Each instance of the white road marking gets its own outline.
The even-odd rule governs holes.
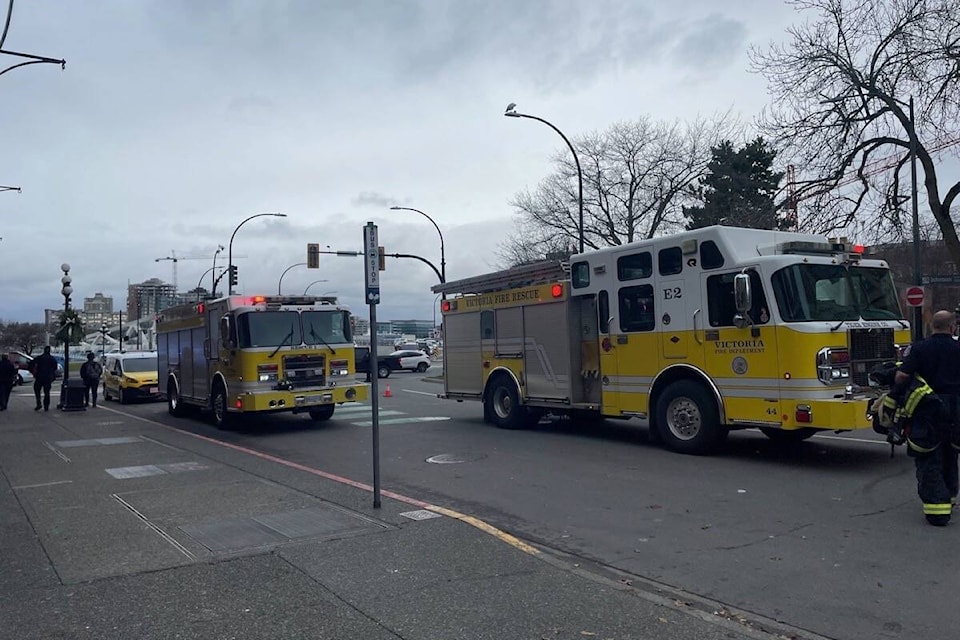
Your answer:
[[[403,389],[402,391],[408,393],[423,395],[435,397],[437,396],[437,393],[433,393],[414,390]]]
[[[380,425],[391,424],[400,424],[420,422],[430,422],[450,420],[450,417],[412,417],[383,420],[378,421]],[[365,421],[361,422],[352,422],[351,424],[358,426],[372,426],[372,421]]]

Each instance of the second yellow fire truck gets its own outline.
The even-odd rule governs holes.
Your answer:
[[[330,419],[338,403],[367,400],[369,385],[356,381],[353,343],[349,311],[332,297],[300,296],[234,296],[164,309],[157,317],[158,368],[162,393],[166,395],[169,413],[182,416],[190,405],[209,409],[217,426],[226,427],[239,416],[267,412],[306,412],[316,421]]]
[[[700,454],[713,450],[732,429],[756,427],[775,440],[800,441],[822,430],[866,429],[870,370],[876,363],[896,359],[898,343],[906,345],[910,334],[887,263],[865,257],[849,243],[814,235],[717,226],[571,256],[569,263],[543,262],[434,286],[434,292],[447,294],[443,304],[445,398],[482,400],[486,419],[504,428],[515,428],[537,422],[546,412],[584,418],[635,418],[650,426],[653,434],[675,451]]]

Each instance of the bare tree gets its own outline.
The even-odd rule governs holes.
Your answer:
[[[695,187],[711,158],[711,147],[734,132],[739,127],[725,114],[711,120],[699,119],[692,123],[664,123],[645,118],[632,122],[614,124],[606,131],[583,136],[573,140],[582,167],[584,187],[584,246],[590,248],[618,245],[653,236],[662,231],[680,229],[684,225],[683,206],[696,202]],[[568,149],[555,153],[556,171],[541,182],[535,190],[519,192],[510,203],[516,210],[518,232],[500,246],[499,257],[510,265],[544,258],[547,254],[569,251],[579,243],[578,185],[576,167]]]
[[[789,29],[788,43],[750,52],[754,68],[767,78],[774,102],[758,123],[762,131],[778,145],[782,162],[793,162],[798,172],[793,199],[807,205],[802,209],[801,228],[822,231],[859,229],[878,241],[900,239],[909,228],[910,141],[915,141],[925,200],[955,263],[960,264],[960,243],[949,209],[960,192],[960,182],[949,186],[942,196],[937,173],[936,152],[957,143],[960,131],[960,4],[955,0],[791,0],[805,22]],[[915,119],[911,122],[909,108],[911,96],[915,103]],[[857,185],[844,190],[836,188],[852,183]]]
[[[0,333],[0,338],[3,342],[3,346],[13,347],[20,350],[29,355],[32,354],[33,350],[41,345],[45,344],[46,334],[46,326],[42,323],[28,323],[12,322],[1,327]]]

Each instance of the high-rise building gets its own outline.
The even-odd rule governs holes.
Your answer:
[[[97,292],[91,297],[83,299],[83,310],[81,316],[86,327],[96,327],[97,329],[104,324],[113,325],[116,321],[116,317],[113,311],[113,298],[105,296],[101,292]]]
[[[141,283],[128,285],[127,306],[127,318],[143,318],[153,316],[163,309],[177,304],[177,299],[175,287],[157,278],[151,278]]]

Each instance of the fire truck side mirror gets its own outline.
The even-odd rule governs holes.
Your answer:
[[[220,338],[222,347],[226,349],[234,349],[233,341],[231,339],[231,325],[229,316],[227,315],[220,318]]]
[[[752,308],[752,299],[751,284],[749,275],[745,273],[739,273],[734,276],[734,288],[735,308],[739,314],[744,314]]]

